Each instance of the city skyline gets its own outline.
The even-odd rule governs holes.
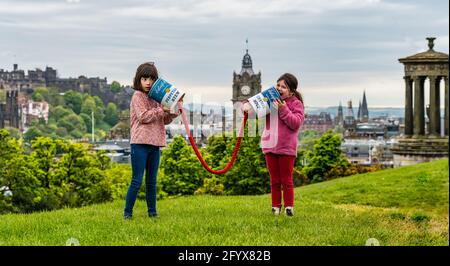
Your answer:
[[[10,70],[15,62],[22,70],[45,69],[46,65],[57,69],[61,78],[81,76],[107,78],[110,84],[114,79],[125,85],[130,85],[136,68],[142,62],[154,60],[162,76],[193,97],[200,95],[203,102],[216,102],[221,103],[231,101],[233,71],[240,72],[241,61],[247,47],[245,40],[249,40],[248,49],[253,61],[253,71],[262,73],[262,89],[270,87],[283,72],[291,72],[299,78],[300,91],[304,94],[306,106],[336,106],[340,101],[344,107],[350,99],[356,107],[365,90],[369,107],[387,106],[404,107],[403,67],[397,59],[427,50],[426,37],[437,36],[435,50],[448,53],[449,36],[448,2],[443,0],[427,1],[412,1],[340,0],[329,3],[325,1],[249,1],[242,3],[235,1],[180,1],[147,3],[140,1],[47,1],[37,3],[29,1],[0,1],[0,33],[3,37],[0,46],[1,69]]]

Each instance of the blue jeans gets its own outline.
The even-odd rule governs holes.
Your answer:
[[[126,205],[124,211],[124,216],[132,216],[133,212],[133,208],[142,182],[144,171],[146,171],[146,177],[145,181],[146,185],[146,199],[148,210],[148,216],[154,216],[157,214],[156,209],[156,183],[161,154],[159,146],[157,146],[142,144],[131,144],[132,179],[126,196]]]

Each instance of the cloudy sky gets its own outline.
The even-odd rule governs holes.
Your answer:
[[[90,0],[42,0],[38,1],[0,0],[0,68],[11,71],[13,63],[18,63],[20,69],[26,70],[50,66],[56,68],[61,78],[82,76],[107,78],[109,83],[114,80],[130,85],[137,66],[145,61],[155,61],[162,77],[202,102],[230,102],[233,71],[239,72],[248,37],[248,46],[255,72],[261,71],[263,88],[270,87],[283,72],[291,72],[299,78],[300,88],[307,106],[332,106],[352,100],[356,106],[366,90],[369,107],[382,106],[403,107],[404,101],[403,68],[397,59],[427,50],[426,37],[432,36],[437,37],[435,50],[448,53],[449,47],[449,4],[447,0],[335,0],[331,1],[319,0],[190,0],[186,1]]]

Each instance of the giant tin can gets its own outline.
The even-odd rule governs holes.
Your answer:
[[[281,100],[281,96],[277,90],[274,86],[273,86],[269,88],[256,95],[255,95],[248,99],[249,103],[252,107],[254,112],[257,114],[258,118],[261,118],[265,116],[270,113],[271,110],[275,110],[273,103],[274,100],[277,99]]]
[[[186,94],[179,89],[174,87],[166,81],[160,78],[158,78],[153,84],[148,94],[148,98],[149,97],[174,111],[176,107],[177,102]]]

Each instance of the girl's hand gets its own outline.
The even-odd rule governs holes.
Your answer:
[[[241,106],[241,110],[242,112],[246,112],[249,113],[252,109],[251,105],[249,105],[251,104],[247,102],[245,103]]]
[[[170,108],[169,108],[165,106],[160,107],[162,108],[164,112],[169,113],[170,113]]]
[[[279,100],[280,99],[276,99],[272,102],[274,106],[277,109],[283,108],[286,104],[285,101]]]

